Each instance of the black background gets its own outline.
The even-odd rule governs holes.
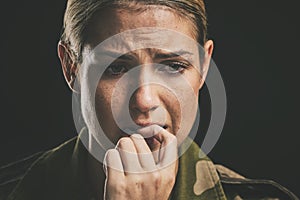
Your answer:
[[[250,178],[261,178],[272,179],[291,189],[295,194],[300,195],[299,186],[300,173],[299,150],[300,141],[299,120],[299,79],[300,73],[298,60],[300,53],[298,49],[300,33],[299,28],[299,17],[296,1],[288,0],[284,1],[264,0],[240,1],[242,0],[212,1],[206,0],[209,20],[209,37],[215,41],[214,59],[223,77],[228,97],[228,110],[226,122],[222,135],[218,143],[209,156],[216,162],[223,164]],[[65,4],[64,0],[50,0],[46,1],[33,0],[29,1],[7,1],[1,4],[1,31],[0,104],[1,108],[0,115],[1,125],[0,166],[38,151],[53,148],[67,139],[76,135],[72,117],[71,102],[71,94],[64,81],[56,51],[56,46],[59,38]]]

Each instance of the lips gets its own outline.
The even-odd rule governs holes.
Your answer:
[[[156,123],[137,123],[135,124],[141,127],[147,127],[153,125],[157,125],[165,129],[167,129],[168,126],[166,124]]]
[[[140,133],[140,130],[146,129],[147,127],[151,127],[152,125],[156,125],[166,130],[168,127],[169,126],[165,124],[155,123],[136,123],[136,125],[134,126],[124,128],[123,130],[128,134],[138,133],[142,135],[142,136],[146,136],[145,135]],[[149,135],[148,137],[150,137]]]
[[[152,152],[160,149],[161,143],[154,135],[158,134],[161,130],[162,128],[166,130],[168,127],[169,126],[157,123],[142,123],[144,124],[138,123],[140,124],[136,124],[140,127],[134,127],[127,128],[124,130],[128,136],[131,134],[135,133],[139,134],[143,136],[147,144]]]

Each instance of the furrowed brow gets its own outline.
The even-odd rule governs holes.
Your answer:
[[[159,50],[153,50],[155,51],[149,49],[149,54],[152,54],[152,58],[154,59],[161,60],[172,59],[180,57],[187,58],[188,55],[189,57],[194,55],[193,53],[185,50],[181,50],[172,52],[163,51]],[[114,59],[131,61],[135,59],[136,57],[135,53],[131,53],[123,54],[119,52],[113,51],[104,51],[103,54],[110,57],[114,58]]]
[[[132,60],[134,59],[134,55],[129,54],[131,53],[126,54],[118,53],[120,52],[109,51],[105,51],[103,54],[111,57],[116,59],[127,60]]]
[[[155,52],[154,54],[154,58],[157,59],[170,59],[184,56],[189,55],[189,56],[193,55],[193,53],[188,51],[182,50],[178,50],[180,51],[172,52]]]

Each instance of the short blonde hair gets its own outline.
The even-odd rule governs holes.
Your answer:
[[[166,6],[174,10],[178,14],[186,18],[191,21],[193,26],[195,27],[196,37],[198,41],[201,45],[204,45],[207,35],[207,19],[205,7],[204,0],[68,0],[64,18],[63,31],[61,38],[61,41],[68,45],[79,63],[82,60],[81,55],[86,41],[87,35],[87,28],[92,18],[97,11],[101,12],[101,8],[102,9],[109,7],[116,8],[129,9],[133,9],[137,11],[141,11],[145,5],[159,5]]]

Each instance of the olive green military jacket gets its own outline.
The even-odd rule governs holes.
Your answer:
[[[39,153],[23,160],[1,168],[0,171],[0,199],[19,200],[89,200],[95,199],[90,189],[87,185],[87,179],[86,160],[88,153],[78,136],[54,149],[43,153]],[[200,149],[194,142],[180,158],[177,178],[170,199],[175,200],[197,200],[254,199],[298,199],[296,196],[285,188],[272,181],[262,180],[253,180],[245,178],[230,170],[220,165],[214,165],[208,157],[199,158]]]

